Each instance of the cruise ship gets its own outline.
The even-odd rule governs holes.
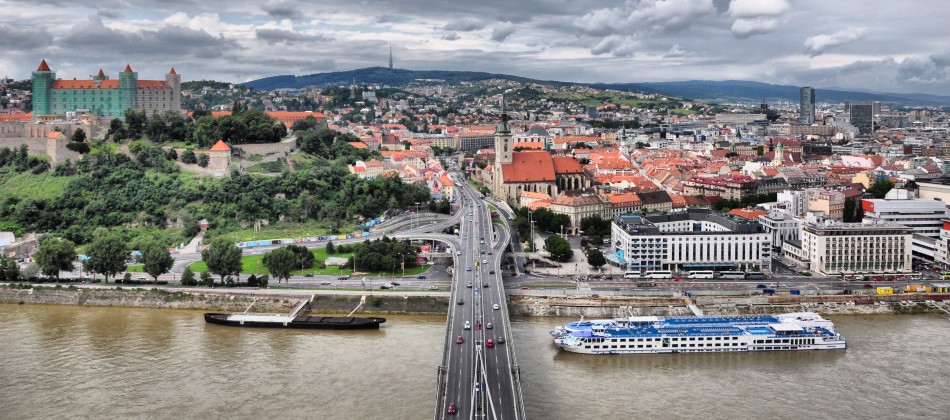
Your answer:
[[[699,352],[846,349],[846,339],[836,332],[832,322],[811,311],[775,315],[753,316],[656,317],[652,316],[638,316],[601,320],[581,320],[569,323],[552,331],[555,345],[566,351],[588,354],[662,353]]]

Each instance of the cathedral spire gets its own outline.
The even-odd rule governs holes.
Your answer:
[[[511,133],[510,127],[508,123],[509,119],[506,106],[506,101],[504,95],[502,95],[502,104],[501,123],[496,127],[496,133],[506,135]]]

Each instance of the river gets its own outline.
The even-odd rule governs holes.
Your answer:
[[[198,311],[0,304],[0,418],[213,418],[424,419],[432,417],[437,366],[440,360],[444,318],[429,316],[389,316],[382,330],[346,332],[242,329],[205,324]],[[558,352],[551,344],[547,330],[566,319],[524,318],[514,320],[513,333],[522,373],[526,411],[530,418],[576,419],[645,417],[746,419],[851,418],[947,418],[950,403],[950,319],[934,315],[897,316],[834,316],[838,331],[850,340],[846,351],[594,356]]]

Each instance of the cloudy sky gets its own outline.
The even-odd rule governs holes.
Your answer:
[[[81,7],[76,0],[0,0],[0,75],[26,79],[44,57],[61,78],[86,78],[101,68],[113,76],[128,63],[144,78],[159,78],[172,66],[187,80],[210,79],[238,82],[279,74],[306,74],[387,65],[390,42],[397,68],[488,71],[552,80],[587,82],[624,82],[731,79],[888,92],[918,92],[950,95],[950,51],[945,20],[950,16],[947,0],[893,1],[863,0],[603,0],[595,1],[541,0],[340,0],[336,1],[100,0]]]

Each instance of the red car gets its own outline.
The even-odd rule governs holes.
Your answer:
[[[461,335],[457,337],[456,342],[456,343],[461,344],[465,341]]]
[[[879,282],[884,281],[884,277],[875,277],[873,280],[877,282]]]
[[[492,339],[487,339],[486,345],[488,348],[492,348],[494,347],[494,343]]]
[[[863,287],[867,288],[871,288],[874,286],[870,283],[864,283]]]
[[[449,404],[447,410],[447,414],[456,414],[457,410],[456,406],[454,402],[450,403]]]

